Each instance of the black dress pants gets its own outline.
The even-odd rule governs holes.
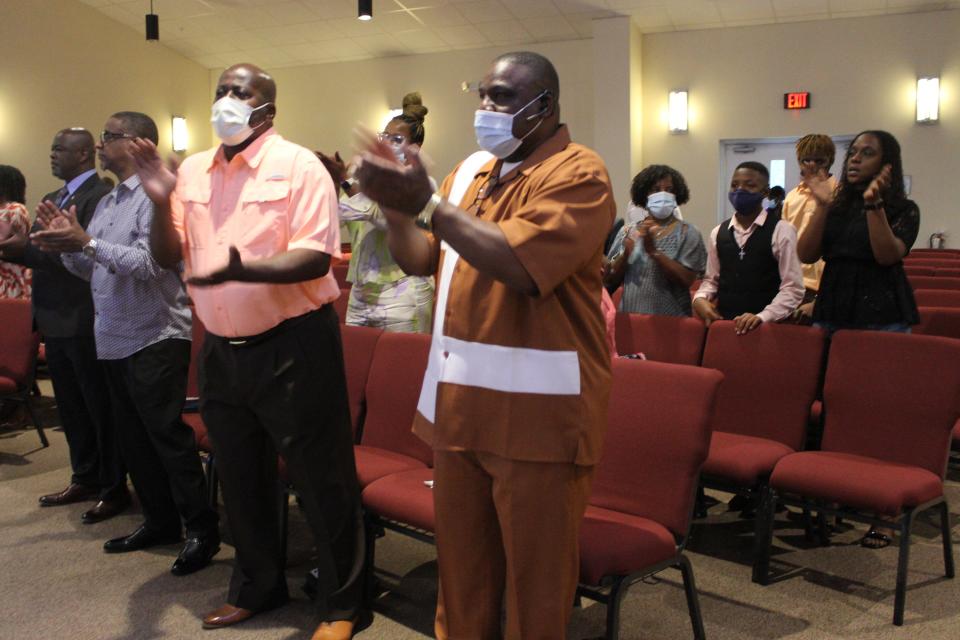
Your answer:
[[[322,620],[349,620],[357,615],[362,597],[364,538],[338,320],[331,305],[284,322],[264,334],[243,341],[206,334],[199,373],[201,411],[212,440],[225,508],[237,554],[228,597],[229,604],[256,611],[272,608],[289,597],[280,552],[278,494],[278,453],[282,455],[316,540],[319,569],[317,606]]]
[[[190,355],[190,341],[178,339],[166,339],[151,345],[124,359],[102,361],[109,385],[121,452],[143,510],[147,528],[161,535],[180,535],[184,526],[188,537],[211,535],[218,532],[218,515],[206,502],[206,484],[193,431],[180,419],[185,400],[187,374]]]
[[[47,337],[45,341],[47,361],[61,422],[68,444],[72,470],[71,483],[100,488],[100,500],[119,500],[126,492],[126,472],[119,452],[111,409],[109,392],[101,365],[97,358],[95,343],[93,336],[79,336],[62,338]]]

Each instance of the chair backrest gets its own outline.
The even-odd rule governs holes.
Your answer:
[[[649,360],[678,364],[697,365],[701,362],[706,331],[704,324],[701,320],[689,317],[678,317],[618,312],[616,319],[616,335],[617,352],[622,355],[643,352]]]
[[[26,299],[0,299],[0,371],[0,375],[11,378],[21,388],[31,383],[39,345],[39,335],[33,329],[31,302]]]
[[[932,289],[918,289],[914,291],[915,300],[918,306],[939,307],[960,307],[960,290]]]
[[[872,457],[891,462],[922,467],[942,477],[945,471],[952,430],[960,413],[960,341],[939,337],[872,331],[837,331],[832,339],[824,389],[825,426],[821,449]]]
[[[794,325],[763,324],[746,335],[736,335],[733,321],[716,321],[709,327],[702,366],[720,370],[725,376],[719,391],[712,430],[766,438],[777,441],[799,450],[803,444],[811,406],[815,399],[820,381],[825,345],[825,333],[819,329]]]
[[[333,302],[334,308],[338,316],[340,324],[344,325],[346,321],[346,316],[350,293],[350,289],[345,289],[341,288],[339,297]]]
[[[911,259],[912,257],[925,258],[923,259],[933,258],[956,259],[960,260],[960,249],[934,249],[921,247],[919,248],[912,248],[909,255],[905,259]]]
[[[383,333],[383,329],[348,325],[341,327],[341,334],[345,367],[345,372],[352,426],[355,440],[360,432],[360,428],[366,404],[365,397],[366,387],[376,345]]]
[[[345,262],[340,262],[331,266],[331,269],[338,284],[341,288],[347,288],[351,285],[346,280],[349,264]]]
[[[914,332],[922,335],[941,336],[951,338],[960,339],[960,307],[937,307],[919,306],[920,324],[914,328]]]
[[[932,258],[925,256],[920,257],[904,259],[904,266],[917,267],[948,268],[956,268],[958,265],[958,260],[951,258]]]
[[[188,371],[186,397],[188,401],[195,401],[200,398],[199,388],[198,371],[201,349],[205,335],[205,328],[203,324],[196,314],[195,309],[191,306],[192,320],[192,336],[190,360]]]
[[[417,333],[399,333],[385,332],[377,342],[366,386],[366,408],[361,443],[413,457],[432,466],[432,449],[411,432],[426,367],[430,345],[430,336]]]
[[[937,267],[935,273],[936,277],[943,277],[960,278],[960,268],[954,267],[947,268],[943,267]],[[960,261],[957,261],[957,264],[960,265]]]
[[[935,267],[919,266],[912,266],[908,264],[904,264],[904,270],[907,276],[923,276],[928,277],[937,275],[937,270]]]
[[[943,276],[908,276],[908,279],[913,289],[939,289],[960,290],[960,278],[955,278]]]
[[[592,505],[652,519],[667,527],[678,536],[686,535],[701,467],[709,452],[711,415],[717,389],[723,376],[715,370],[681,365],[615,358],[603,455],[596,469],[590,500]]]

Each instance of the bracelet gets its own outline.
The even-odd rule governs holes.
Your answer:
[[[864,210],[870,211],[871,210],[878,210],[884,208],[884,203],[881,199],[874,203],[864,203]]]
[[[422,210],[418,214],[416,217],[416,222],[418,226],[429,231],[432,230],[432,217],[437,207],[442,201],[442,197],[436,192],[434,192]]]

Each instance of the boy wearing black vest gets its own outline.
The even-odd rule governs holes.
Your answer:
[[[729,197],[736,214],[713,229],[709,243],[706,275],[693,300],[693,312],[708,325],[718,319],[734,320],[737,335],[744,335],[764,322],[779,321],[789,316],[802,301],[804,293],[801,265],[797,253],[797,234],[795,228],[776,213],[764,210],[763,201],[769,191],[769,172],[762,163],[747,161],[737,166],[731,181]]]

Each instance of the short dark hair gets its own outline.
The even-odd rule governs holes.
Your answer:
[[[745,161],[736,166],[735,171],[741,169],[747,169],[755,171],[763,175],[768,182],[770,177],[768,168],[762,163],[754,161]]]
[[[494,62],[506,61],[526,67],[532,72],[532,76],[540,83],[541,89],[549,91],[555,100],[559,100],[559,78],[555,68],[549,59],[537,53],[528,51],[508,52],[497,57]]]
[[[667,177],[671,178],[674,190],[673,192],[678,205],[682,205],[689,201],[690,191],[682,175],[670,166],[654,164],[645,168],[636,175],[633,179],[630,191],[632,203],[640,207],[645,207],[648,194],[655,184]]]
[[[17,202],[25,205],[25,196],[26,184],[25,179],[21,171],[15,167],[7,165],[0,165],[0,198],[7,202]]]
[[[122,111],[113,114],[111,117],[121,121],[128,130],[129,134],[149,140],[156,145],[159,143],[158,129],[154,121],[147,115],[143,113],[131,111]]]
[[[781,200],[784,198],[786,193],[784,188],[778,185],[771,188],[769,192],[769,198],[775,198]]]

